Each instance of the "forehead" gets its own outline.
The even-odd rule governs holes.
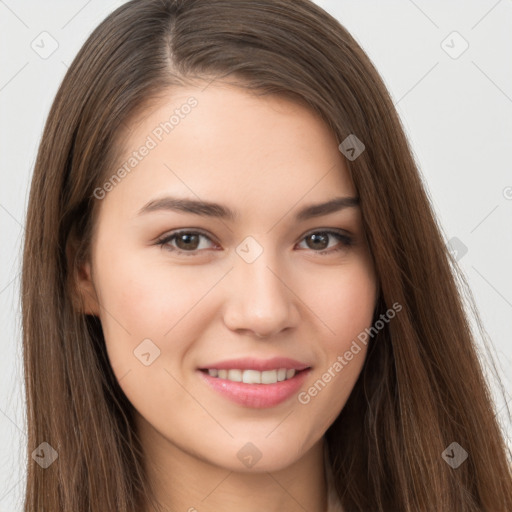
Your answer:
[[[123,178],[106,197],[105,203],[125,201],[132,214],[156,195],[169,194],[218,201],[231,206],[233,210],[271,208],[275,214],[279,213],[275,206],[280,204],[286,210],[302,200],[308,203],[324,201],[339,195],[356,196],[349,172],[334,135],[320,116],[305,104],[284,95],[258,95],[226,83],[215,82],[209,85],[174,88],[152,101],[137,119],[131,122],[122,137],[120,158],[114,171],[124,166]]]

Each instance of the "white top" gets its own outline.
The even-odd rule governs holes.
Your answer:
[[[333,472],[329,461],[327,443],[324,439],[324,466],[327,485],[327,501],[328,505],[327,512],[345,512],[342,506],[334,486]]]

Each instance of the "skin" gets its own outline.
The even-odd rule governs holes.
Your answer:
[[[92,242],[91,260],[83,264],[78,282],[86,313],[100,317],[110,362],[122,389],[137,411],[136,423],[148,461],[147,470],[159,501],[170,511],[325,511],[326,487],[323,465],[324,434],[343,408],[360,373],[366,353],[366,346],[307,404],[300,404],[296,394],[277,406],[262,409],[240,406],[207,387],[196,370],[219,360],[251,356],[263,359],[284,355],[308,363],[313,369],[300,391],[307,390],[346,352],[357,335],[370,325],[378,288],[358,206],[297,222],[293,215],[305,205],[321,203],[338,196],[357,196],[338,142],[322,120],[304,105],[279,96],[258,97],[227,83],[215,82],[208,86],[174,89],[146,110],[125,136],[123,163],[143,143],[155,128],[193,95],[199,104],[102,199]],[[137,215],[146,202],[167,195],[219,202],[239,213],[235,221],[165,210]],[[173,253],[155,241],[176,229],[200,230],[207,233],[193,249],[195,256]],[[161,353],[149,366],[143,365],[133,352],[144,339],[151,339]],[[248,235],[255,239],[264,252],[249,264],[235,250]],[[251,468],[241,463],[236,453],[250,441],[262,455]],[[347,247],[333,233],[315,244],[309,234],[339,229],[353,237],[353,244]],[[186,252],[187,244],[178,237],[167,245]]]

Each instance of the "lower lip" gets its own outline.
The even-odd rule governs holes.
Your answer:
[[[240,382],[236,382],[211,376],[206,372],[198,370],[201,376],[209,386],[227,398],[236,403],[243,406],[253,408],[269,408],[277,405],[285,401],[297,392],[311,370],[311,367],[295,374],[293,378],[271,384],[249,384]]]

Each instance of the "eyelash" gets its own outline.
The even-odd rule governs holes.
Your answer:
[[[200,231],[192,230],[178,230],[165,235],[157,240],[155,244],[170,251],[179,255],[189,256],[193,257],[198,255],[202,251],[197,249],[191,251],[184,251],[173,247],[169,245],[169,242],[181,235],[185,234],[202,236],[211,240],[209,236]],[[354,241],[351,237],[341,231],[329,230],[317,230],[308,233],[301,239],[301,243],[305,239],[315,234],[326,234],[335,236],[340,240],[341,245],[332,249],[325,249],[321,251],[312,250],[313,252],[322,256],[339,252],[353,245]]]

